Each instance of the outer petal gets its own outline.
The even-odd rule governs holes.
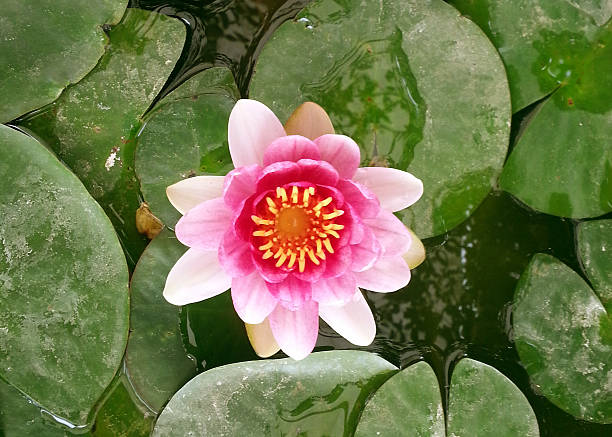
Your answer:
[[[350,342],[359,346],[366,346],[372,343],[376,332],[376,327],[373,315],[360,290],[357,290],[354,294],[353,298],[345,305],[341,307],[333,306],[319,306],[319,313],[322,319],[337,332]]]
[[[197,205],[208,200],[220,197],[223,192],[224,176],[197,176],[182,180],[166,188],[166,194],[171,204],[182,214],[184,214]]]
[[[352,272],[348,272],[343,275],[334,278],[324,279],[313,284],[312,289],[312,299],[316,301],[321,305],[332,306],[341,306],[350,301],[355,294],[357,287],[356,279]]]
[[[296,360],[300,360],[306,357],[314,348],[318,334],[318,304],[313,301],[308,301],[296,311],[291,311],[279,304],[269,316],[270,326],[274,337],[281,348],[286,354]]]
[[[357,170],[357,171],[352,179],[364,185],[376,194],[380,202],[382,208],[395,212],[403,209],[415,203],[421,196],[423,192],[423,186],[422,181],[411,174],[397,169],[382,167],[365,167]]]
[[[337,277],[351,270],[350,268],[352,263],[351,247],[348,245],[343,246],[336,246],[334,254],[328,254],[327,258],[325,261],[326,266],[322,276],[322,278],[330,278]]]
[[[229,117],[228,132],[228,139],[231,157],[236,168],[253,164],[262,164],[265,149],[277,138],[285,136],[284,128],[278,119],[268,107],[258,101],[246,99],[241,99],[235,105]]]
[[[409,229],[408,230],[410,233],[412,238],[412,242],[408,251],[402,255],[405,262],[406,262],[410,269],[413,269],[420,265],[426,258],[426,251],[424,246],[421,240]]]
[[[218,255],[219,261],[226,273],[233,277],[243,277],[249,275],[256,269],[252,259],[251,247],[249,243],[243,241],[236,235],[233,228],[229,228],[224,234],[223,239],[219,247]]]
[[[272,142],[265,151],[263,159],[264,167],[274,162],[289,161],[296,162],[301,159],[307,159],[320,160],[320,153],[318,147],[310,139],[297,135],[292,135],[279,138]]]
[[[216,251],[203,251],[196,249],[189,249],[176,263],[168,274],[163,294],[164,298],[170,303],[176,305],[183,305],[204,300],[222,293],[231,287],[231,277],[224,272],[219,263]]]
[[[266,318],[262,323],[254,325],[252,324],[245,324],[246,331],[250,342],[256,354],[260,357],[267,358],[277,353],[280,349],[271,331],[269,323],[269,319]]]
[[[301,179],[319,185],[334,186],[337,184],[339,177],[338,173],[334,167],[325,161],[306,159],[302,159],[298,161],[301,171]]]
[[[203,250],[216,250],[219,246],[224,234],[232,222],[232,214],[225,204],[222,198],[216,198],[202,203],[188,211],[177,223],[175,229],[176,235],[179,241],[185,245]]]
[[[334,128],[328,115],[323,108],[313,102],[305,102],[296,109],[291,115],[285,124],[285,130],[288,135],[301,135],[312,140],[322,135],[334,133]]]
[[[364,219],[363,221],[373,232],[383,249],[383,256],[391,256],[402,255],[410,249],[412,238],[408,229],[399,219],[389,212],[381,209],[377,217],[373,219]]]
[[[329,134],[318,137],[314,141],[318,146],[321,153],[321,159],[328,162],[334,166],[339,173],[340,177],[348,179],[352,178],[360,164],[360,151],[358,145],[350,138],[344,135]]]
[[[256,271],[250,275],[242,278],[232,278],[231,294],[235,310],[240,317],[245,323],[252,324],[261,324],[277,305],[277,299],[269,293],[265,282]]]
[[[295,310],[301,307],[311,300],[312,292],[312,283],[300,280],[293,275],[289,275],[286,279],[278,283],[266,283],[269,292],[280,301],[280,304],[291,310]]]
[[[235,169],[228,173],[225,177],[223,192],[223,197],[226,204],[234,210],[240,207],[245,199],[255,193],[255,187],[257,181],[261,175],[262,170],[259,165],[249,165],[251,166],[242,167]]]
[[[406,286],[409,282],[411,275],[410,270],[408,266],[400,255],[395,257],[381,257],[372,268],[362,272],[355,273],[358,286],[365,289],[377,292],[392,292],[400,289]]]

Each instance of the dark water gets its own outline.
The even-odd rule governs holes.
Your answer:
[[[541,252],[555,256],[577,271],[581,272],[575,249],[575,228],[576,222],[533,212],[504,193],[493,192],[468,220],[445,235],[426,240],[427,261],[414,271],[411,283],[405,289],[393,294],[368,293],[367,297],[375,313],[378,330],[376,341],[367,349],[379,354],[394,364],[403,367],[424,359],[434,368],[448,396],[449,377],[456,362],[466,356],[492,365],[511,379],[527,396],[538,418],[542,436],[597,436],[612,435],[612,427],[582,422],[563,412],[534,390],[512,344],[511,302],[517,280],[533,254]],[[186,48],[163,92],[162,96],[196,73],[212,66],[227,66],[233,71],[243,97],[248,95],[248,84],[256,57],[267,37],[284,21],[294,16],[307,1],[259,0],[224,1],[180,0],[169,1],[151,0],[131,0],[131,6],[152,10],[181,18],[189,28]],[[189,314],[190,330],[186,345],[202,364],[201,370],[221,364],[224,360],[214,356],[206,362],[205,340],[194,342],[194,338],[206,338],[208,333],[198,332],[197,323],[198,313],[195,309]],[[325,324],[322,328],[317,350],[353,348]],[[523,119],[528,118],[532,107],[519,112],[513,119],[513,135],[518,132]],[[243,358],[238,352],[231,360]]]

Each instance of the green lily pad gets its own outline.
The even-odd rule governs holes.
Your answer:
[[[136,9],[129,9],[121,23],[111,30],[108,50],[96,68],[82,81],[66,90],[50,109],[26,121],[21,125],[32,131],[54,150],[60,159],[68,165],[83,182],[94,198],[103,206],[116,228],[127,255],[128,261],[133,267],[146,244],[146,239],[137,232],[135,224],[135,213],[140,204],[137,180],[134,171],[134,161],[135,135],[142,123],[140,119],[163,86],[181,52],[185,36],[184,26],[179,20],[155,13]]]
[[[171,396],[185,383],[196,374],[196,366],[193,360],[188,358],[182,341],[179,316],[181,308],[167,303],[162,294],[167,274],[186,249],[176,238],[171,231],[164,229],[149,245],[138,262],[131,281],[131,316],[130,320],[131,330],[125,358],[126,372],[132,386],[141,400],[153,410],[159,412]]]
[[[181,435],[204,436],[213,435],[218,437],[287,435],[336,436],[349,435],[367,395],[376,388],[396,370],[394,366],[374,354],[357,351],[315,352],[300,362],[289,359],[256,361],[233,364],[208,371],[197,376],[184,386],[170,401],[158,419],[153,433],[156,437]]]
[[[425,192],[420,201],[400,216],[422,238],[444,233],[466,219],[486,196],[500,172],[507,149],[510,120],[510,102],[505,72],[496,50],[478,28],[441,0],[401,0],[377,2],[318,0],[302,11],[296,20],[283,24],[266,44],[258,60],[250,88],[250,96],[267,104],[283,121],[302,102],[310,100],[318,103],[328,112],[337,132],[353,137],[361,147],[364,165],[389,166],[409,171],[423,180]]]
[[[181,216],[171,204],[166,197],[166,187],[188,177],[199,175],[224,175],[233,169],[227,139],[227,125],[230,112],[239,96],[231,72],[225,68],[218,67],[206,70],[187,81],[160,102],[146,119],[145,124],[138,138],[138,146],[136,150],[136,172],[140,181],[142,194],[154,214],[166,225],[173,227]]]
[[[507,68],[514,112],[545,97],[545,101],[535,109],[522,131],[502,173],[500,186],[534,209],[550,214],[574,218],[595,217],[612,211],[612,150],[609,146],[609,133],[612,129],[612,23],[609,19],[612,12],[612,2],[537,0],[528,2],[509,0],[453,0],[453,5],[480,25],[498,49]]]
[[[79,180],[44,147],[32,138],[5,126],[0,126],[0,175],[5,187],[0,193],[0,215],[2,222],[0,235],[0,376],[50,412],[78,426],[87,424],[94,406],[112,379],[121,362],[127,339],[128,323],[128,270],[116,235],[107,216],[87,192]]]
[[[445,419],[440,392],[435,374],[427,363],[420,362],[409,367],[390,378],[371,398],[363,411],[355,436],[360,437],[378,436],[385,437],[402,437],[408,435],[433,437],[452,436],[481,436],[534,437],[539,436],[537,421],[529,403],[522,393],[508,378],[492,367],[480,362],[469,359],[462,359],[454,369],[451,382],[446,431],[445,430]]]
[[[127,0],[103,0],[92,2],[88,0],[39,0],[32,2],[17,0],[4,0],[0,13],[0,29],[2,29],[0,40],[0,78],[0,123],[6,122],[49,103],[56,99],[65,87],[82,79],[96,64],[102,55],[107,39],[102,26],[116,24],[122,16],[127,5]]]
[[[578,232],[578,246],[582,265],[585,270],[590,281],[603,304],[607,306],[612,303],[612,220],[598,220],[580,223],[577,228]]]
[[[612,423],[612,321],[600,301],[583,279],[568,267],[550,255],[536,254],[518,282],[514,302],[513,323],[515,346],[533,384],[552,402],[575,417],[599,423]]]

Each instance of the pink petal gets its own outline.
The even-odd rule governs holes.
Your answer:
[[[382,208],[389,210],[393,212],[401,210],[415,203],[421,196],[423,192],[423,186],[422,181],[411,174],[397,169],[382,167],[365,167],[357,170],[353,179],[369,188],[378,198]]]
[[[233,163],[236,168],[253,164],[262,164],[265,150],[275,139],[286,135],[283,126],[271,110],[263,104],[255,100],[241,99],[235,105],[229,117],[228,132],[229,148]]]
[[[301,180],[308,181],[320,185],[335,186],[339,179],[338,173],[334,167],[328,163],[324,161],[308,159],[302,159],[297,162],[301,170]]]
[[[224,234],[223,240],[219,246],[218,256],[219,261],[226,273],[233,277],[244,277],[251,274],[256,269],[252,259],[252,253],[250,244],[239,238],[235,233],[233,228],[229,228]]]
[[[260,166],[255,164],[249,166],[241,167],[233,170],[226,175],[225,178],[223,190],[223,198],[226,204],[233,210],[239,208],[243,201],[250,196],[255,193],[256,183],[260,176],[261,176],[262,170]]]
[[[256,196],[254,195],[245,200],[237,209],[238,213],[234,212],[235,215],[233,219],[232,225],[237,236],[246,242],[250,241],[252,237],[252,232],[255,225],[251,217],[254,213],[254,208],[253,204]]]
[[[232,217],[230,209],[226,206],[222,198],[215,199],[206,201],[191,209],[177,222],[175,229],[176,236],[184,245],[204,250],[217,250],[225,232],[232,223]]]
[[[343,194],[346,202],[350,203],[351,205],[361,218],[371,218],[376,217],[381,208],[380,209],[380,204],[375,194],[363,185],[350,180],[343,179],[338,182],[337,187]]]
[[[410,249],[412,238],[408,229],[397,217],[390,212],[381,209],[377,217],[373,219],[364,219],[363,222],[370,227],[383,249],[383,256],[391,256],[402,255]]]
[[[231,286],[231,294],[235,310],[239,316],[245,323],[252,324],[261,324],[277,305],[277,299],[269,293],[265,282],[256,271],[248,276],[241,278],[233,278]]]
[[[400,255],[395,257],[383,257],[378,260],[373,267],[362,272],[355,273],[358,287],[377,292],[392,292],[400,289],[406,286],[409,282],[411,276],[409,267]]]
[[[331,278],[339,276],[349,271],[352,263],[351,248],[348,244],[344,246],[335,247],[335,253],[327,255],[326,264],[326,268],[321,278]]]
[[[363,237],[360,243],[351,246],[351,254],[352,258],[351,271],[358,272],[364,271],[373,267],[380,257],[382,251],[382,247],[374,235],[373,231],[369,227],[365,226],[363,228]]]
[[[320,155],[318,147],[310,139],[297,135],[292,135],[279,138],[272,142],[265,151],[263,161],[264,167],[274,162],[287,161],[291,161],[296,162],[304,158],[316,160],[320,160]]]
[[[360,164],[360,151],[358,145],[350,138],[344,135],[329,134],[318,137],[314,141],[319,148],[321,155],[321,159],[328,162],[334,166],[339,173],[340,177],[348,179],[352,178]]]
[[[351,300],[354,295],[357,288],[355,276],[350,272],[349,272],[334,278],[323,279],[313,284],[312,289],[312,299],[316,301],[321,305],[329,305],[342,306]]]
[[[183,305],[204,300],[217,295],[229,289],[231,284],[231,277],[224,272],[219,263],[216,251],[203,251],[196,249],[189,249],[175,264],[168,274],[163,293],[164,298],[170,303],[176,305]]]
[[[166,188],[166,194],[171,204],[183,215],[192,208],[205,201],[220,197],[223,191],[224,176],[197,176],[182,180]]]
[[[275,267],[276,260],[273,257],[263,261],[261,252],[256,253],[254,250],[252,253],[252,259],[255,266],[257,270],[265,281],[271,283],[279,283],[283,281],[288,277],[289,273],[283,269]]]
[[[279,303],[289,309],[294,310],[301,307],[307,302],[311,300],[312,294],[312,283],[300,280],[293,275],[289,275],[286,279],[278,283],[267,283],[268,291],[281,302]]]
[[[287,309],[281,305],[277,305],[274,311],[269,315],[270,326],[274,336],[278,344],[284,353],[296,360],[300,360],[306,357],[314,348],[318,334],[318,304],[313,301],[308,301],[296,311],[292,311]]]
[[[322,319],[331,327],[343,337],[353,344],[360,346],[367,346],[371,344],[374,339],[376,331],[376,327],[373,315],[369,307],[360,290],[357,290],[347,304],[341,307],[320,305],[319,309],[319,313]]]
[[[257,192],[268,190],[275,190],[277,187],[285,185],[290,182],[301,180],[300,176],[301,172],[300,168],[297,163],[288,161],[282,161],[273,163],[264,168],[262,174],[258,180],[256,188]]]

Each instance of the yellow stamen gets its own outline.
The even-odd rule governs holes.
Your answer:
[[[266,251],[262,257],[264,260],[268,259],[273,256],[273,252],[269,250],[267,251]]]
[[[269,230],[265,231],[258,230],[253,232],[252,235],[256,237],[262,237],[271,236],[274,232],[273,230]]]
[[[328,205],[333,201],[332,197],[327,197],[327,198],[319,202],[318,203],[313,209],[313,210],[318,211],[322,208]]]
[[[330,253],[334,253],[333,246],[332,248],[331,243],[329,239],[325,239],[324,241],[323,239],[323,244],[328,251]]]
[[[276,205],[274,202],[270,197],[266,197],[266,201],[268,205],[268,210],[273,214],[277,214],[278,212],[278,208],[277,210]]]
[[[320,262],[315,256],[315,255],[312,250],[309,249],[308,251],[308,255],[310,259],[315,265],[319,265],[320,263]]]
[[[309,189],[304,190],[303,197],[303,202],[304,206],[307,206],[309,201],[309,198],[311,194],[310,190],[312,189],[314,195],[314,188],[312,187],[307,188]]]
[[[332,236],[336,238],[340,238],[339,234],[334,230],[330,229],[327,229],[326,232],[327,234]]]
[[[262,250],[267,250],[271,248],[273,246],[273,242],[271,241],[267,241],[269,242],[265,244],[258,247],[258,249],[264,251]]]
[[[284,252],[283,252],[278,260],[275,265],[277,267],[281,267],[284,262],[285,262],[287,258],[287,254]]]
[[[294,251],[289,251],[290,253],[290,258],[289,262],[287,266],[288,268],[292,268],[294,265],[296,261],[297,257],[297,253],[293,252]]]
[[[255,224],[262,225],[273,225],[274,223],[274,221],[273,220],[269,220],[263,219],[257,216],[253,215],[252,214],[251,218]]]
[[[298,188],[297,186],[293,186],[292,188],[291,197],[291,202],[295,204],[297,204],[298,200]]]
[[[286,190],[282,187],[278,187],[277,186],[276,193],[277,198],[281,198],[282,201],[285,202],[288,200]]]
[[[336,210],[331,213],[325,214],[323,214],[323,219],[328,220],[338,217],[344,214],[344,211],[342,210]]]
[[[333,224],[324,225],[323,228],[325,230],[340,230],[344,229],[344,225],[337,224],[333,223]]]
[[[305,264],[304,249],[300,248],[300,256],[298,261],[299,267],[299,272],[304,272],[305,268]]]
[[[276,259],[280,257],[283,253],[283,248],[279,248],[277,252],[274,255],[274,259]]]

